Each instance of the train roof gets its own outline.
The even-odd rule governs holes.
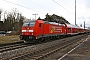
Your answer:
[[[85,28],[85,29],[90,30],[89,28]]]
[[[32,22],[37,20],[25,20],[22,22]]]
[[[67,24],[66,23],[67,27],[74,28],[79,28],[81,27],[71,24]]]
[[[54,22],[49,22],[50,24],[59,25],[65,25],[63,24],[62,24]]]

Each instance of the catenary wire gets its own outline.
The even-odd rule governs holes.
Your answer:
[[[61,0],[63,1],[72,9],[73,9],[71,6],[66,3],[68,2],[65,2],[65,0]]]
[[[53,0],[54,2],[64,9],[70,13],[74,15],[74,14],[65,8],[54,0]]]
[[[33,3],[34,4],[38,5],[38,6],[47,10],[50,11],[50,10],[45,7],[42,6],[30,0],[27,0]]]
[[[16,5],[27,9],[38,12],[43,13],[45,12],[43,12],[32,9],[28,7],[23,6],[19,4],[14,3],[6,0],[3,0],[3,1]]]

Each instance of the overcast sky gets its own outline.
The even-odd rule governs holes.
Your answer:
[[[46,17],[45,16],[47,13],[51,15],[54,14],[61,16],[62,16],[72,24],[75,24],[75,0],[0,0],[0,8],[4,10],[11,11],[11,9],[15,8],[21,13],[23,13],[21,14],[28,18],[34,19],[35,17],[33,14],[39,14],[36,16],[36,18],[41,17],[42,19]],[[84,24],[84,20],[86,22],[86,26],[89,27],[90,25],[90,0],[76,0],[76,4],[77,10],[76,8],[77,14],[76,13],[77,17],[76,19],[77,19],[76,23],[79,24],[77,25]]]

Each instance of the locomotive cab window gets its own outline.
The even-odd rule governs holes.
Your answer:
[[[26,22],[22,25],[26,27],[29,26],[33,27],[35,23],[35,21],[31,22]]]

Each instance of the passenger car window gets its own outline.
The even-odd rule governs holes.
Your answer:
[[[68,30],[71,30],[71,28],[68,28]]]

